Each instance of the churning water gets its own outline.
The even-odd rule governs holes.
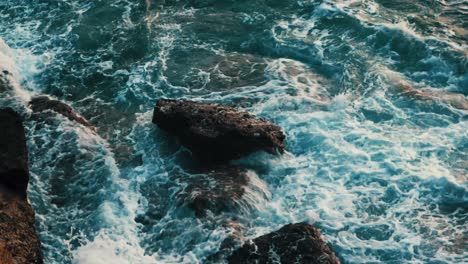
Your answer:
[[[1,94],[0,106],[13,106],[26,113],[26,104],[33,94],[48,94],[67,102],[100,129],[96,132],[60,116],[48,113],[26,122],[32,179],[28,195],[36,211],[37,225],[47,263],[137,263],[210,263],[226,237],[241,230],[248,239],[273,231],[288,223],[306,221],[318,226],[344,263],[468,263],[468,158],[468,2],[464,0],[114,0],[1,0],[0,8],[0,68],[10,71],[14,94]],[[189,153],[151,123],[152,109],[156,101],[164,97],[223,103],[241,108],[279,124],[287,134],[287,153],[280,157],[259,153],[236,162],[250,168],[250,182],[240,211],[199,218],[180,201],[181,190],[201,176],[188,173]]]

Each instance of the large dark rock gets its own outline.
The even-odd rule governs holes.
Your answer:
[[[28,160],[28,155],[26,145],[25,131],[20,116],[10,108],[0,109],[0,216],[0,263],[9,264],[38,264],[43,263],[40,242],[35,231],[34,222],[34,212],[27,200],[26,193],[29,179]]]
[[[0,184],[9,189],[11,189],[22,195],[26,195],[26,191],[29,179],[28,158],[28,154],[26,144],[25,131],[23,126],[21,117],[11,108],[0,109]]]
[[[275,263],[290,264],[296,263],[305,264],[337,264],[341,262],[323,240],[320,231],[308,224],[299,223],[297,224],[289,224],[277,231],[257,238],[252,241],[245,244],[239,249],[234,252],[228,259],[229,264],[271,264]]]
[[[36,113],[43,112],[48,110],[53,111],[66,117],[70,120],[94,129],[93,125],[87,120],[75,112],[72,107],[60,101],[52,99],[47,96],[38,96],[31,99],[30,104],[31,110]]]
[[[169,100],[163,99],[158,102],[154,110],[153,123],[157,124],[160,128],[178,137],[183,145],[190,149],[200,160],[217,162],[240,158],[244,155],[257,151],[263,150],[272,153],[284,152],[284,142],[285,136],[279,127],[267,121],[229,107],[216,104],[204,103],[182,100]]]
[[[238,167],[223,167],[225,166],[211,170],[207,173],[198,175],[199,177],[192,178],[191,181],[184,190],[180,193],[178,195],[185,205],[194,211],[197,217],[203,217],[209,212],[216,215],[225,212],[232,212],[238,210],[241,205],[241,200],[245,192],[245,188],[249,182],[248,170]]]

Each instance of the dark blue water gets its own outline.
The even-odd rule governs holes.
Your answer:
[[[317,225],[344,263],[467,263],[468,217],[468,72],[468,5],[467,1],[417,0],[314,1],[310,0],[113,0],[2,0],[0,6],[0,67],[13,73],[14,94],[1,93],[0,106],[13,106],[25,113],[28,99],[35,94],[47,94],[67,102],[100,129],[96,132],[53,113],[26,122],[32,177],[29,195],[37,214],[37,224],[47,263],[208,263],[226,237],[240,231],[247,240],[272,231],[288,223],[306,221]],[[280,157],[259,153],[237,162],[250,168],[250,182],[238,212],[199,218],[180,201],[180,192],[201,176],[188,173],[189,153],[151,123],[152,109],[156,101],[163,97],[222,103],[241,108],[277,123],[287,134],[287,153]]]

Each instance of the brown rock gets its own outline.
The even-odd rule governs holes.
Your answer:
[[[202,175],[190,184],[180,193],[178,195],[190,209],[194,211],[197,217],[202,217],[206,215],[208,211],[216,215],[225,212],[229,212],[236,211],[240,205],[239,203],[245,191],[245,187],[250,182],[247,174],[248,170],[238,167],[232,167],[224,166],[212,170],[207,173]]]
[[[190,149],[200,160],[218,162],[226,161],[232,159],[236,159],[253,152],[262,150],[272,153],[280,153],[284,152],[284,144],[285,136],[279,127],[263,119],[258,118],[245,112],[239,111],[231,107],[208,103],[204,103],[182,100],[167,100],[163,99],[158,102],[154,110],[153,123],[157,124],[160,128],[178,137],[183,145]]]
[[[83,117],[76,113],[72,107],[60,101],[52,99],[47,96],[39,96],[32,98],[29,104],[32,110],[36,113],[42,112],[48,110],[53,111],[66,117],[70,120],[94,129],[93,125],[87,120]]]
[[[229,264],[271,264],[275,263],[290,264],[340,264],[339,260],[322,238],[320,231],[309,224],[301,223],[296,224],[290,224],[285,226],[279,230],[257,238],[252,241],[245,244],[239,249],[234,252],[228,259]]]
[[[33,209],[24,196],[20,196],[8,190],[0,189],[0,261],[3,258],[7,260],[13,258],[15,264],[39,264],[43,263],[41,249],[41,245],[36,233],[34,225],[35,223],[35,217]]]

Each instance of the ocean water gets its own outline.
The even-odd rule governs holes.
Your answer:
[[[0,2],[0,69],[10,71],[9,82],[14,88],[12,93],[1,92],[0,106],[11,106],[29,117],[27,103],[33,95],[46,94],[67,102],[97,127],[97,132],[51,113],[37,115],[26,120],[31,172],[29,196],[35,210],[46,263],[66,264],[135,263],[223,263],[223,257],[215,258],[224,239],[240,233],[246,240],[275,230],[288,223],[305,221],[316,225],[344,263],[468,263],[468,51],[468,2],[463,0],[160,0],[4,0]],[[191,183],[199,181],[206,175],[190,173],[190,153],[151,123],[152,109],[159,98],[181,98],[232,105],[271,120],[283,128],[287,136],[287,153],[281,157],[258,152],[235,163],[249,168],[250,182],[237,211],[197,218],[181,199],[181,194]]]

